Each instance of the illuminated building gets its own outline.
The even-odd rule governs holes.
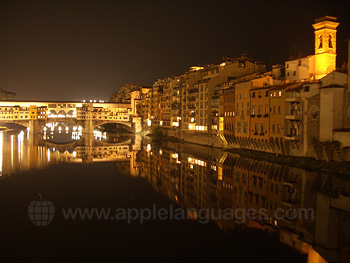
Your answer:
[[[303,57],[292,58],[285,63],[286,79],[290,82],[316,80],[320,79],[335,70],[336,70],[336,29],[339,24],[336,20],[336,17],[326,16],[314,20],[316,22],[313,26],[315,30],[315,54]]]
[[[336,29],[339,24],[336,20],[338,18],[329,16],[325,16],[314,20],[316,22],[313,26],[315,30],[315,75],[316,79],[319,79],[330,73],[336,69]]]

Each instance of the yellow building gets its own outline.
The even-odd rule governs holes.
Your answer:
[[[30,105],[29,109],[30,113],[30,119],[37,119],[37,111],[38,107],[35,105]]]
[[[313,26],[315,30],[315,54],[304,57],[293,58],[285,62],[286,74],[286,78],[289,82],[317,80],[336,70],[336,29],[339,24],[340,23],[336,22],[337,17],[325,16],[314,20],[316,22]]]
[[[320,79],[330,73],[336,69],[336,29],[339,24],[336,20],[338,18],[329,16],[325,16],[314,20],[316,22],[313,26],[315,30],[315,73],[316,79]]]

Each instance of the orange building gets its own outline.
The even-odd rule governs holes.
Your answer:
[[[269,140],[270,144],[273,148],[274,152],[279,153],[285,155],[286,153],[285,145],[284,141],[285,131],[285,114],[286,102],[285,91],[290,88],[300,85],[299,83],[289,83],[287,84],[274,86],[270,88],[269,92],[270,106],[270,135]]]
[[[249,143],[248,143],[250,136],[250,90],[252,87],[252,81],[246,81],[235,84],[235,136],[239,145],[242,147],[248,147]]]
[[[258,141],[258,142],[262,141],[267,143],[269,136],[269,87],[261,87],[259,88],[254,88],[250,90],[251,102],[251,136],[250,138],[254,141]]]
[[[223,105],[223,135],[228,144],[232,144],[234,139],[235,119],[235,90],[234,85],[223,90],[223,96],[222,94],[223,99],[222,103]]]

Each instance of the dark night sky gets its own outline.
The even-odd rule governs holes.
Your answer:
[[[15,99],[61,100],[106,99],[124,83],[133,82],[144,85],[152,85],[155,79],[183,74],[190,66],[208,63],[219,63],[223,56],[238,57],[244,52],[250,57],[264,61],[267,65],[283,61],[288,57],[293,46],[304,55],[313,54],[314,38],[312,25],[313,19],[325,15],[337,16],[340,23],[337,36],[338,64],[347,59],[347,46],[345,39],[350,37],[349,1],[180,1],[31,1],[12,1],[0,1],[0,88],[18,93]]]

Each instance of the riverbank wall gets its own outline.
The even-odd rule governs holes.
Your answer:
[[[182,131],[178,129],[167,128],[158,126],[157,128],[161,132],[162,136],[170,138],[175,138],[181,141],[204,146],[219,148],[225,150],[230,150],[235,151],[240,149],[255,152],[270,154],[273,156],[294,157],[304,157],[311,160],[324,161],[330,163],[335,163],[350,162],[350,147],[340,150],[339,144],[335,141],[322,144],[303,144],[302,142],[298,143],[282,140],[277,141],[275,140],[258,140],[249,138],[235,137],[234,136],[220,133],[215,134],[206,132],[196,131]],[[152,133],[152,129],[148,129],[148,133]]]

